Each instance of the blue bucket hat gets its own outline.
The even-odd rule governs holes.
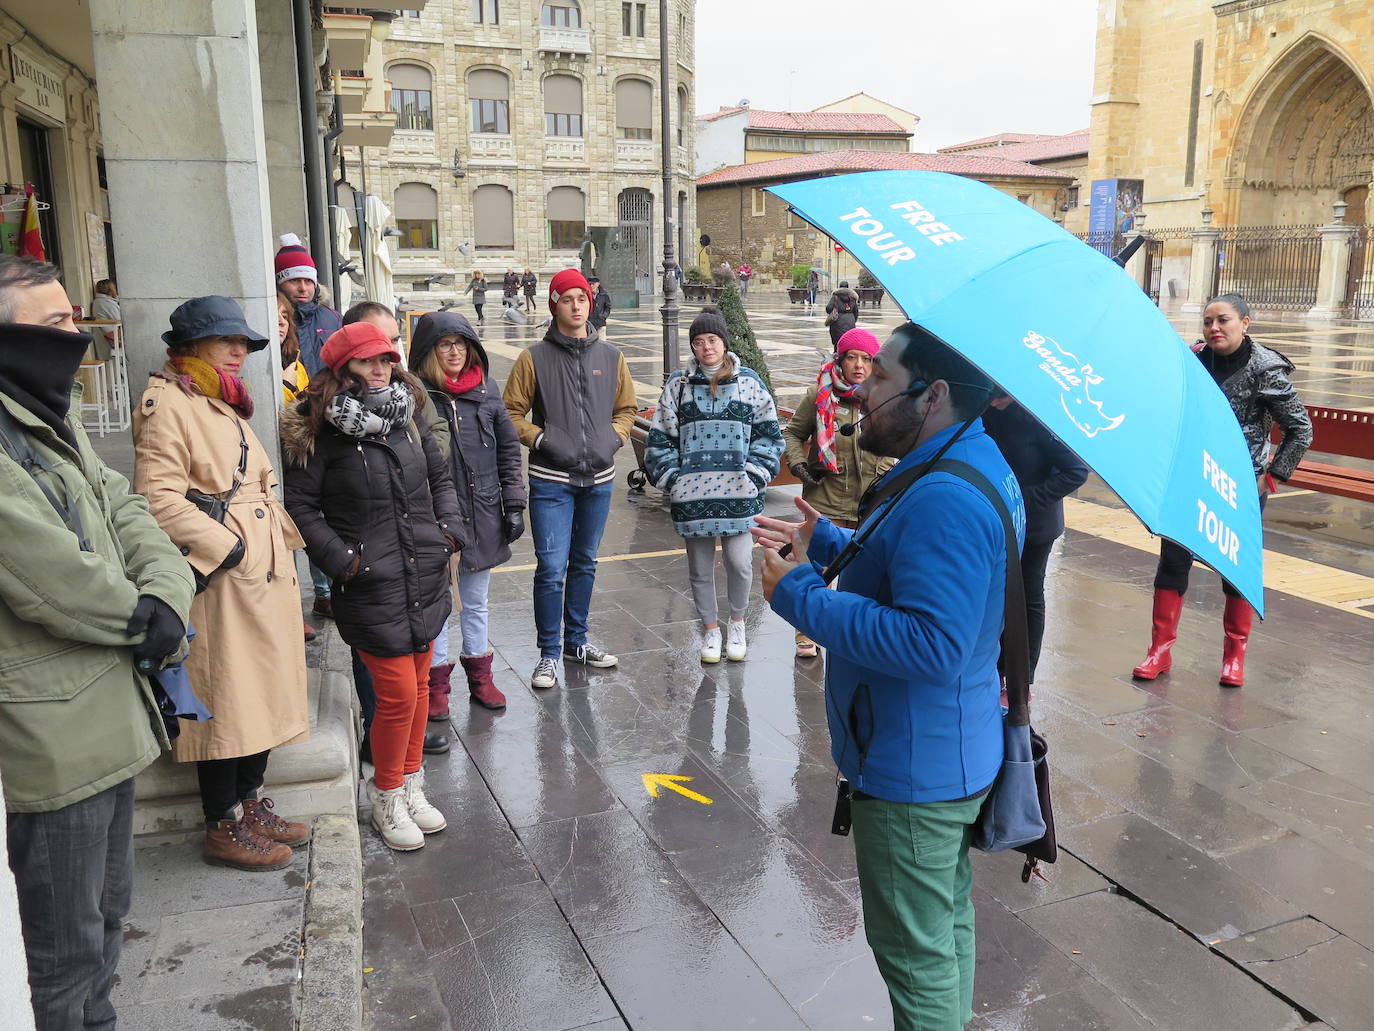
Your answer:
[[[162,340],[170,347],[181,345],[209,337],[222,336],[241,336],[247,339],[249,352],[256,352],[266,347],[269,341],[249,328],[239,305],[234,300],[222,296],[213,295],[190,299],[176,308],[169,318],[171,329],[162,334]]]

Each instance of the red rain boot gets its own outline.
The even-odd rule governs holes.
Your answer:
[[[1253,608],[1244,599],[1227,596],[1223,617],[1224,639],[1223,664],[1219,680],[1220,686],[1241,687],[1244,683],[1244,664],[1253,615]]]
[[[1151,646],[1144,661],[1134,669],[1132,675],[1135,679],[1152,680],[1171,669],[1171,649],[1177,638],[1177,630],[1183,606],[1183,595],[1176,591],[1165,589],[1156,589],[1154,595]]]
[[[496,710],[503,709],[506,705],[506,697],[496,686],[491,674],[493,653],[489,650],[484,656],[460,656],[460,661],[465,671],[472,700],[485,708]]]
[[[432,722],[443,722],[449,720],[449,696],[451,689],[451,675],[454,664],[449,663],[430,667],[429,675],[429,695],[428,720]]]

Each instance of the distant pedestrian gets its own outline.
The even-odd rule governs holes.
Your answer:
[[[747,653],[746,616],[753,575],[751,520],[763,511],[766,486],[777,472],[783,445],[775,403],[758,375],[729,350],[729,332],[719,308],[707,307],[691,323],[689,334],[692,356],[686,368],[670,374],[656,407],[645,450],[645,467],[653,484],[670,495],[670,512],[676,531],[685,539],[690,583],[697,612],[703,626],[702,662],[715,663],[721,659],[722,635],[718,617],[715,577],[716,544],[718,539],[726,568],[730,618],[724,653],[731,661],[742,661]]]
[[[806,299],[806,304],[812,313],[814,309],[820,284],[820,278],[819,273],[816,268],[812,268],[807,272],[806,285],[807,294]]]
[[[958,1031],[972,1019],[976,951],[969,851],[973,828],[1004,759],[997,664],[1004,617],[1007,520],[1018,541],[1025,516],[1015,478],[976,418],[992,387],[980,371],[926,330],[910,322],[897,329],[874,358],[874,373],[859,389],[867,416],[859,433],[862,448],[900,461],[883,483],[912,474],[911,488],[872,498],[860,521],[890,512],[839,576],[839,591],[828,590],[820,570],[838,557],[852,537],[798,498],[801,524],[758,516],[755,535],[766,548],[762,573],[764,595],[778,614],[827,649],[825,700],[834,761],[846,783],[866,936],[889,991],[895,1027],[904,1031]],[[971,466],[989,491],[953,471],[918,472],[938,455]],[[777,551],[786,543],[793,549],[786,559]]]
[[[849,287],[848,281],[841,281],[838,288],[832,294],[825,308],[827,326],[831,337],[832,347],[837,347],[841,337],[857,325],[859,306],[859,295]]]
[[[114,280],[106,278],[96,282],[89,315],[90,320],[101,322],[120,322],[122,318],[118,298],[117,286]],[[98,361],[107,361],[112,356],[117,337],[118,327],[91,327],[94,339],[93,352]]]
[[[479,324],[484,324],[483,307],[484,309],[487,287],[487,283],[481,271],[476,270],[472,273],[472,277],[466,286],[464,293],[472,293],[472,302],[477,315]]]
[[[411,349],[411,367],[427,390],[430,403],[425,410],[427,422],[449,463],[467,545],[459,562],[458,585],[461,611],[452,614],[435,640],[429,679],[429,720],[446,722],[450,716],[449,695],[453,665],[449,660],[449,636],[455,615],[462,638],[458,660],[465,674],[472,701],[489,709],[503,709],[507,701],[492,677],[493,652],[488,639],[488,596],[492,570],[511,559],[510,545],[524,534],[528,493],[523,476],[519,439],[494,381],[490,378],[487,354],[466,317],[454,312],[422,315],[416,326]]]
[[[1020,484],[1026,515],[1026,530],[1021,562],[1027,618],[1030,678],[1033,683],[1047,620],[1044,586],[1048,560],[1054,543],[1065,531],[1064,499],[1085,483],[1091,470],[1065,444],[1011,398],[1004,394],[994,397],[982,417],[985,430],[996,443]]]
[[[524,295],[526,311],[533,311],[535,307],[535,299],[538,283],[538,277],[528,266],[521,277],[520,282]]]
[[[732,285],[737,285],[737,277],[735,272],[728,260],[723,259],[717,268],[715,276],[718,285],[725,287]]]
[[[512,268],[508,268],[503,277],[503,308],[518,307],[518,296],[520,288],[520,275]]]
[[[153,374],[133,416],[134,488],[148,499],[148,509],[194,569],[200,588],[190,612],[195,635],[186,667],[194,691],[214,715],[209,721],[183,721],[172,748],[176,762],[195,762],[205,826],[204,857],[210,863],[251,871],[271,871],[292,863],[293,850],[310,842],[310,825],[282,820],[262,792],[270,750],[307,739],[309,731],[303,625],[293,550],[304,546],[296,527],[277,497],[274,465],[248,423],[254,406],[241,377],[247,357],[266,348],[269,340],[249,328],[237,303],[222,296],[189,299],[171,313],[166,366]],[[216,516],[207,506],[227,498],[227,510]]]
[[[603,335],[612,309],[612,300],[609,293],[602,288],[601,280],[594,276],[586,280],[592,289],[591,310],[588,322],[598,333]]]
[[[57,268],[31,259],[0,253],[0,470],[6,486],[0,497],[0,657],[0,745],[9,865],[14,875],[31,1004],[38,1031],[115,1027],[111,998],[133,892],[134,777],[157,759],[170,742],[146,673],[182,653],[194,586],[190,567],[124,478],[98,458],[71,400],[77,373],[92,338],[78,331]],[[22,986],[6,985],[6,1008],[12,1003]]]
[[[1204,339],[1193,349],[1232,406],[1249,447],[1262,512],[1274,479],[1286,481],[1294,472],[1313,439],[1310,417],[1297,395],[1290,378],[1294,366],[1285,356],[1253,340],[1247,333],[1251,323],[1249,305],[1240,294],[1227,293],[1210,300],[1203,314]],[[1163,538],[1155,579],[1151,646],[1144,661],[1132,671],[1135,679],[1150,680],[1168,672],[1193,558],[1187,549]],[[1222,582],[1225,597],[1223,659],[1219,682],[1224,687],[1243,687],[1245,659],[1254,610],[1227,581]],[[1283,438],[1276,449],[1271,442],[1271,430],[1277,422]]]
[[[301,362],[311,376],[322,368],[320,353],[326,339],[342,325],[337,312],[322,302],[316,266],[310,253],[295,233],[287,233],[280,237],[281,246],[275,257],[276,282],[278,289],[284,292],[294,305]]]
[[[742,301],[747,300],[750,282],[753,275],[752,267],[746,263],[741,263],[737,270],[740,296]]]
[[[842,428],[860,423],[860,388],[868,379],[880,345],[875,335],[866,329],[852,329],[839,340],[835,356],[821,367],[815,384],[810,387],[782,432],[788,469],[802,482],[802,498],[838,527],[856,529],[860,501],[866,489],[895,465],[895,459],[881,457],[858,447],[858,435],[845,435]],[[796,655],[803,659],[817,656],[817,644],[800,631],[796,632]]]
[[[596,554],[610,509],[616,451],[629,440],[637,408],[633,383],[625,356],[601,339],[589,322],[592,288],[577,269],[564,269],[550,280],[549,305],[554,321],[541,341],[523,350],[515,360],[502,397],[522,444],[529,449],[529,517],[537,565],[533,583],[537,639],[541,655],[531,677],[531,687],[545,689],[557,686],[557,657],[602,669],[617,665],[617,657],[588,642],[587,620],[596,573]]]
[[[404,851],[422,848],[425,836],[445,829],[447,820],[425,797],[422,747],[427,724],[430,647],[452,608],[448,559],[462,548],[461,521],[449,468],[432,434],[416,414],[426,404],[423,388],[399,368],[400,354],[381,329],[368,322],[357,322],[332,335],[323,353],[327,368],[312,379],[303,404],[284,411],[281,424],[287,507],[300,529],[312,558],[338,583],[333,609],[340,633],[370,671],[377,700],[370,741],[375,774],[365,785],[373,825],[389,848]]]

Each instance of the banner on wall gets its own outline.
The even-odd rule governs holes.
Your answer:
[[[1124,235],[1133,229],[1143,201],[1143,179],[1106,179],[1092,181],[1090,196],[1089,234],[1094,237],[1111,237]]]

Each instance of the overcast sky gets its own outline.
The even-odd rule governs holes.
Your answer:
[[[771,110],[807,110],[862,90],[921,116],[913,147],[921,152],[999,132],[1064,133],[1088,127],[1097,0],[778,0],[696,0],[696,105],[698,115],[747,98],[755,108]]]

